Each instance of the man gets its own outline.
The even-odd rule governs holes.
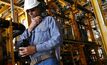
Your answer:
[[[42,16],[43,12],[45,9],[41,4],[39,1],[35,0],[25,0],[24,5],[24,9],[28,14],[29,16],[30,14],[31,19],[31,23],[28,28],[21,36],[20,34],[20,40],[22,40],[28,37],[32,37],[31,38],[29,41],[29,43],[30,45],[26,47],[20,47],[19,50],[20,50],[19,53],[22,57],[28,56],[29,55],[31,59],[31,65],[59,65],[58,61],[55,56],[55,49],[56,49],[61,45],[62,41],[61,34],[57,23],[53,17],[49,16]]]

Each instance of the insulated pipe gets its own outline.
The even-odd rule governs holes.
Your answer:
[[[99,27],[101,32],[101,38],[103,43],[102,47],[103,46],[106,54],[107,56],[107,29],[105,24],[104,23],[104,19],[101,12],[99,5],[97,0],[90,0],[94,9],[93,9],[95,13],[96,18],[98,22]]]

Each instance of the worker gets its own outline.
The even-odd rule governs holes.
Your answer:
[[[26,47],[19,47],[19,53],[21,56],[22,57],[30,56],[31,62],[30,64],[33,65],[59,65],[59,63],[55,54],[58,54],[54,52],[57,50],[55,49],[57,49],[62,45],[62,41],[61,30],[60,30],[58,22],[51,16],[47,15],[43,15],[43,14],[45,11],[46,10],[43,3],[36,0],[25,0],[24,5],[24,11],[26,11],[30,17],[31,21],[30,25],[29,25],[28,29],[26,29],[22,35],[20,35],[19,41],[20,41],[27,38],[28,37],[30,37],[29,42],[30,45]]]

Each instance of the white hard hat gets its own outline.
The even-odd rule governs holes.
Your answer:
[[[24,9],[25,11],[29,9],[31,9],[39,5],[40,2],[36,0],[25,0],[24,5]]]

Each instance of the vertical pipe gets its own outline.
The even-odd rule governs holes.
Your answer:
[[[11,4],[11,14],[12,22],[14,22],[15,21],[14,16],[14,1],[12,0],[10,0]]]
[[[104,23],[104,21],[100,8],[97,0],[90,0],[94,9],[94,11],[96,18],[98,22],[99,27],[101,32],[101,37],[103,44],[104,49],[106,53],[107,56],[107,40],[106,42],[107,38],[107,29]]]
[[[27,24],[26,23],[28,29],[29,24],[30,26],[31,21],[30,17],[27,12],[25,12],[25,16]]]
[[[14,52],[13,45],[14,47],[13,42],[13,33],[12,35],[13,31],[12,22],[14,22],[15,21],[14,16],[14,1],[12,0],[10,0],[11,6],[11,15],[12,21],[10,21],[10,25],[9,30],[10,34],[9,32],[10,36],[9,34],[9,46],[10,50],[8,51],[10,51],[11,63],[13,65],[15,65]]]

